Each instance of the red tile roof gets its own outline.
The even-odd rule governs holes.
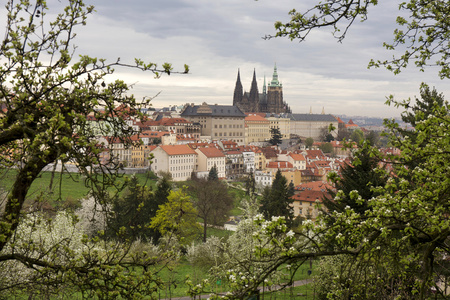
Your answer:
[[[161,145],[163,146],[158,146],[169,155],[181,155],[196,154],[196,152],[188,146],[186,145]]]
[[[294,168],[293,167],[292,163],[284,161],[276,161],[274,162],[270,162],[267,164],[267,168],[280,169]]]
[[[196,149],[198,150],[204,154],[205,156],[210,158],[215,157],[225,157],[224,153],[220,150],[216,148],[206,147],[200,147]]]
[[[298,161],[306,161],[305,157],[301,154],[291,153],[289,154],[288,154],[293,160]]]

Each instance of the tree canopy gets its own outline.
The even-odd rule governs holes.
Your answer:
[[[271,137],[269,141],[270,144],[276,146],[282,143],[282,135],[279,128],[278,127],[274,127],[270,129],[270,131]]]
[[[200,179],[195,179],[190,187],[192,192],[193,202],[200,218],[203,219],[203,241],[206,242],[207,234],[207,225],[218,225],[222,226],[227,220],[230,211],[233,205],[233,199],[228,192],[227,185],[223,182],[218,180]]]
[[[124,297],[131,296],[128,292],[140,294],[141,285],[153,275],[147,274],[135,283],[131,277],[127,284],[106,286],[123,275],[125,265],[147,266],[150,262],[143,256],[136,256],[133,261],[128,260],[129,245],[123,245],[120,251],[112,244],[103,246],[112,248],[108,255],[89,253],[94,246],[90,245],[81,256],[71,255],[71,248],[66,246],[67,260],[56,261],[53,255],[32,255],[33,251],[25,251],[34,245],[26,240],[27,236],[16,234],[21,222],[26,220],[24,206],[31,185],[45,168],[53,170],[53,176],[61,176],[69,164],[77,169],[99,204],[106,206],[110,200],[108,188],[113,187],[120,189],[124,182],[117,178],[118,162],[111,156],[107,155],[111,143],[100,142],[99,136],[108,136],[110,141],[119,139],[127,148],[133,144],[130,136],[138,133],[125,121],[135,118],[145,119],[139,109],[148,105],[151,98],[137,100],[128,94],[130,86],[121,80],[109,81],[109,77],[117,67],[129,67],[151,72],[157,77],[164,73],[174,73],[171,64],[165,63],[159,67],[154,63],[145,63],[139,58],[129,65],[118,60],[111,62],[86,55],[76,55],[74,42],[77,27],[86,24],[88,16],[94,12],[94,7],[85,4],[83,0],[63,0],[65,8],[56,14],[47,14],[49,7],[46,1],[18,1],[8,0],[5,5],[5,32],[0,48],[0,168],[13,169],[17,177],[0,205],[0,262],[21,264],[24,268],[45,270],[42,275],[53,279],[55,286],[69,282],[87,288],[103,290],[106,298],[122,291]],[[42,245],[41,253],[54,254],[55,247],[63,249],[57,245]],[[52,181],[45,192],[51,192],[54,188]],[[92,126],[92,120],[103,126]],[[186,65],[182,73],[189,72]],[[42,200],[47,196],[43,195],[36,200]],[[63,172],[55,173],[58,168]]]
[[[363,144],[367,157],[379,160],[390,167],[375,166],[375,174],[387,176],[386,184],[366,181],[367,189],[349,191],[350,202],[343,202],[341,207],[329,213],[334,221],[331,225],[327,220],[328,216],[319,215],[315,223],[308,220],[303,223],[301,229],[295,233],[288,232],[277,218],[268,221],[255,218],[254,225],[263,225],[253,236],[255,258],[251,257],[243,268],[250,270],[253,263],[266,262],[265,266],[252,270],[251,279],[242,280],[233,277],[235,294],[251,293],[274,273],[287,265],[295,270],[309,258],[331,256],[332,267],[327,266],[324,275],[334,277],[325,284],[327,298],[337,299],[394,299],[400,297],[404,299],[427,299],[437,296],[445,299],[450,278],[448,259],[450,231],[449,208],[450,174],[448,163],[450,159],[450,122],[448,101],[435,101],[427,113],[428,117],[423,119],[425,111],[420,109],[413,114],[416,121],[414,131],[415,139],[401,137],[399,125],[394,121],[386,121],[391,145],[398,148],[400,154],[382,153],[368,143]],[[392,102],[408,111],[411,109],[411,102]],[[262,236],[270,238],[270,243],[261,246]],[[338,192],[335,202],[340,203],[342,192]],[[410,168],[412,162],[416,162],[414,168]],[[234,269],[230,269],[228,273],[233,274]],[[365,205],[367,209],[359,209]]]
[[[200,232],[201,228],[197,222],[197,217],[198,213],[193,204],[190,196],[186,193],[186,189],[183,188],[176,191],[170,191],[167,202],[159,207],[155,217],[151,221],[151,228],[157,229],[162,235],[175,236],[181,245],[185,246],[190,244],[197,236]]]
[[[390,60],[372,60],[368,66],[383,66],[397,74],[411,63],[423,70],[428,66],[438,66],[440,78],[450,78],[450,68],[448,64],[450,56],[450,46],[449,42],[450,34],[450,22],[448,17],[450,8],[449,2],[445,0],[424,1],[418,0],[409,0],[405,1],[398,1],[399,15],[396,20],[398,27],[394,31],[393,42],[383,44],[386,49],[391,50],[406,46],[405,52]],[[287,37],[292,40],[304,41],[313,30],[323,28],[331,28],[334,36],[339,42],[343,41],[352,25],[356,21],[366,22],[371,9],[378,4],[379,0],[325,0],[302,12],[293,9],[289,12],[290,20],[286,22],[277,21],[275,25],[276,35],[266,35],[266,38],[279,37]]]
[[[279,169],[276,174],[273,182],[271,187],[266,187],[263,192],[262,196],[261,205],[260,209],[265,218],[269,220],[273,217],[279,217],[281,216],[285,218],[288,225],[292,225],[292,222],[294,218],[293,209],[290,205],[293,201],[291,197],[295,194],[294,193],[293,186],[287,183],[287,179],[283,175]]]

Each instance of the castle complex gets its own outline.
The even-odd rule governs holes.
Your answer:
[[[265,77],[264,80],[263,92],[259,94],[259,92],[256,80],[256,74],[254,70],[250,92],[244,92],[243,89],[240,78],[240,73],[238,69],[237,79],[233,99],[233,106],[239,107],[242,111],[247,112],[276,113],[291,113],[291,109],[283,100],[282,84],[281,84],[278,79],[277,69],[275,65],[272,79],[266,87]]]

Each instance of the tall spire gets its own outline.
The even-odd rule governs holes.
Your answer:
[[[280,81],[279,83],[278,77],[276,64],[275,62],[274,69],[272,80],[269,84],[271,86],[281,86]]]
[[[240,78],[240,71],[238,68],[238,73],[235,88],[233,98],[233,105],[236,106],[242,102],[243,94],[243,89]]]
[[[266,77],[264,74],[264,78],[263,91],[263,95],[266,95]]]
[[[255,103],[259,102],[259,93],[257,85],[256,76],[256,72],[254,68],[253,78],[250,91],[249,98],[249,102],[253,102]]]

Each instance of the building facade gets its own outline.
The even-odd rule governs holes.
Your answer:
[[[267,119],[257,114],[253,114],[249,113],[245,119],[245,124],[247,131],[247,143],[263,142],[267,142],[271,138],[270,131],[270,126],[269,128],[270,123]]]
[[[333,115],[329,114],[290,114],[290,122],[291,134],[306,138],[310,137],[315,140],[319,140],[321,135],[321,131],[324,127],[328,129],[330,124],[332,124],[336,130],[330,133],[335,137],[337,136],[338,125],[338,121]]]
[[[183,181],[187,180],[191,178],[192,172],[196,171],[197,161],[197,153],[187,145],[162,145],[151,151],[154,156],[153,161],[151,168],[153,172],[157,173],[161,171],[166,172],[170,172],[174,181]]]
[[[245,144],[245,119],[246,115],[236,106],[218,105],[208,105],[206,102],[201,105],[187,104],[181,114],[182,117],[194,123],[200,124],[201,130],[201,135],[210,137],[210,139],[219,140],[230,140],[241,144]]]
[[[198,167],[197,168],[198,173],[203,172],[207,174],[215,165],[216,167],[219,178],[226,178],[225,168],[226,170],[226,157],[221,150],[213,147],[200,147],[194,150],[198,154],[197,163]]]

